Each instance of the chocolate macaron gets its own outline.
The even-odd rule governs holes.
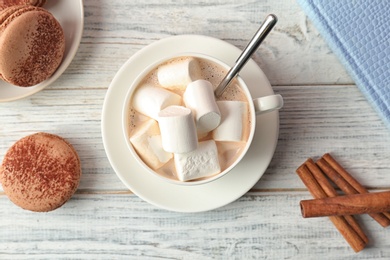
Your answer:
[[[2,10],[8,7],[18,5],[31,5],[41,7],[46,3],[46,0],[0,0],[0,10]]]
[[[0,182],[6,194],[12,202],[24,209],[32,211],[41,212],[51,211],[61,206],[70,199],[78,187],[81,175],[81,169],[80,160],[77,153],[70,143],[59,136],[47,133],[40,132],[22,138],[9,148],[3,160],[0,170]]]
[[[62,27],[53,15],[45,9],[29,5],[18,5],[9,7],[1,11],[0,16],[0,78],[9,83],[17,86],[26,87],[35,85],[47,79],[54,73],[61,63],[65,52],[65,37]]]

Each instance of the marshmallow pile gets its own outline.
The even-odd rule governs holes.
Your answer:
[[[165,63],[157,68],[158,84],[142,83],[136,90],[132,98],[132,106],[138,112],[149,117],[148,121],[137,127],[130,137],[130,141],[140,157],[148,166],[155,170],[160,168],[173,158],[177,177],[181,181],[188,181],[210,176],[221,172],[216,141],[235,142],[242,142],[244,138],[244,122],[248,117],[247,103],[240,101],[216,101],[214,95],[214,86],[208,81],[202,78],[201,70],[198,60],[193,57],[187,57],[171,63]],[[200,137],[210,136],[209,140],[199,141]]]

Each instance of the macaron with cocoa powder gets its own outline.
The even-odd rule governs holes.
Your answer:
[[[79,184],[81,175],[81,166],[79,157],[76,151],[71,144],[61,137],[57,135],[41,132],[24,137],[19,140],[9,148],[0,167],[0,181],[5,193],[13,203],[24,209],[32,211],[41,212],[51,211],[60,207],[68,201],[75,192]]]
[[[1,11],[0,16],[0,78],[9,83],[18,86],[25,87],[37,85],[50,77],[54,73],[61,63],[65,52],[65,38],[63,29],[60,24],[50,12],[40,7],[36,7],[31,5],[18,5],[9,7]]]
[[[46,0],[0,0],[0,10],[2,10],[8,7],[18,5],[31,5],[41,7],[46,3]]]

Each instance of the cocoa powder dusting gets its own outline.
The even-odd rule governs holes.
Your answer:
[[[81,174],[79,158],[73,149],[65,141],[57,136],[43,133],[39,133],[24,138],[15,143],[8,151],[3,161],[2,167],[0,171],[0,178],[5,192],[14,203],[26,209],[37,211],[45,211],[52,210],[51,205],[58,207],[65,203],[73,194],[78,186],[79,180]]]
[[[46,12],[40,11],[37,20],[36,30],[28,32],[27,42],[29,51],[25,59],[21,60],[16,68],[12,71],[13,77],[9,80],[16,82],[20,86],[29,86],[38,84],[51,76],[60,64],[62,60],[64,51],[64,35],[61,26],[55,21],[51,15]]]

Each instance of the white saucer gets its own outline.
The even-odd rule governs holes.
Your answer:
[[[84,23],[83,0],[51,0],[46,2],[44,8],[52,13],[59,22],[64,30],[66,46],[64,58],[60,66],[50,78],[37,85],[30,87],[17,87],[0,80],[0,102],[7,102],[23,98],[31,95],[43,89],[55,81],[66,69],[74,57],[81,41]]]
[[[242,51],[226,42],[210,37],[195,35],[181,35],[163,39],[144,48],[131,57],[119,70],[112,81],[105,98],[102,114],[102,132],[103,142],[107,156],[115,172],[122,182],[135,194],[144,200],[158,207],[177,212],[198,212],[210,210],[223,206],[239,198],[254,186],[264,173],[270,162],[275,150],[278,138],[279,124],[278,110],[257,117],[256,131],[253,142],[248,152],[241,162],[229,173],[213,182],[202,185],[190,186],[177,185],[162,181],[157,177],[147,172],[137,163],[128,149],[122,130],[121,113],[127,91],[132,81],[144,68],[155,61],[176,53],[193,52],[198,52],[214,56],[228,64],[232,65]],[[257,97],[274,94],[269,82],[262,71],[253,60],[250,60],[240,74],[247,83],[253,97]]]

